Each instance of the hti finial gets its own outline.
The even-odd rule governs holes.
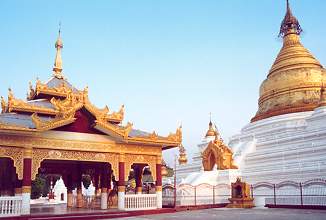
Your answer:
[[[59,37],[61,34],[61,20],[59,23]]]
[[[63,78],[62,69],[62,63],[61,50],[63,47],[63,43],[61,37],[61,22],[59,22],[59,26],[58,37],[55,44],[56,51],[56,55],[53,69],[54,73],[54,77],[61,79]]]
[[[289,0],[286,0],[287,4],[287,10],[289,10],[290,9]]]
[[[292,14],[289,2],[289,0],[286,0],[286,7],[287,7],[285,16],[281,24],[279,35],[279,37],[283,37],[289,34],[295,34],[300,35],[302,31],[302,29],[296,17]]]

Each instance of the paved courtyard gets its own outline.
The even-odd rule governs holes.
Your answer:
[[[148,220],[152,219],[167,220],[175,219],[198,220],[247,220],[305,220],[326,220],[326,210],[312,210],[290,209],[234,209],[218,208],[216,209],[210,209],[191,211],[178,212],[174,213],[142,216],[122,218],[117,218],[123,220]]]

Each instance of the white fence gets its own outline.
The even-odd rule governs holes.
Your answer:
[[[170,185],[171,184],[167,184],[163,186],[162,198],[162,202],[164,207],[171,207],[175,205],[178,206],[185,206],[208,205],[212,205],[225,203],[229,203],[228,197],[229,199],[231,196],[231,186],[228,184],[220,184],[216,185],[202,184],[194,186],[187,184],[182,184],[178,185],[176,192],[175,192],[174,186]]]
[[[156,209],[157,207],[157,198],[156,194],[132,194],[128,195],[125,195],[125,209],[126,211],[137,210],[145,210]]]
[[[21,215],[22,211],[22,197],[18,196],[13,197],[7,196],[9,197],[0,197],[0,217],[14,216],[18,216]]]

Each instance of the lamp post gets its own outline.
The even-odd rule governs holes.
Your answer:
[[[175,159],[174,170],[174,208],[176,208],[177,191],[176,177],[177,173],[176,165],[177,163],[177,155],[175,155]]]

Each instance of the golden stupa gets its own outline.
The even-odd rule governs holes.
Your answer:
[[[301,27],[298,21],[291,11],[288,0],[286,14],[281,24],[279,36],[283,38],[283,45],[274,63],[271,68],[267,77],[263,82],[260,87],[259,109],[254,118],[252,118],[252,122],[274,116],[290,113],[307,111],[311,111],[319,105],[321,90],[326,73],[326,71],[319,62],[300,42],[300,35],[302,31]]]

